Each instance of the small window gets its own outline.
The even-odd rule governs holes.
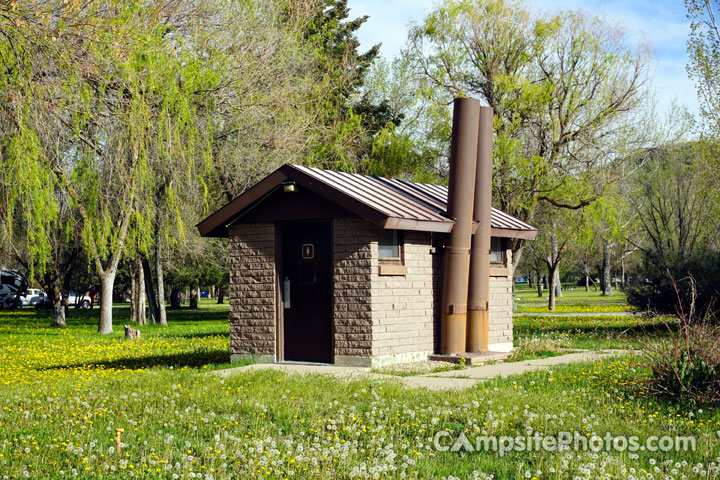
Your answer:
[[[504,263],[504,257],[503,242],[501,238],[495,237],[491,237],[491,244],[490,263]]]
[[[388,260],[401,261],[401,234],[398,230],[380,229],[378,248],[379,258],[383,260]]]

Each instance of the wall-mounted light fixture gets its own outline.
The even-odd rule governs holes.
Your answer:
[[[298,189],[295,183],[291,182],[292,183],[284,183],[283,186],[283,191],[286,193],[294,193],[298,191]]]

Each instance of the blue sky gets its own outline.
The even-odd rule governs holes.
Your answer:
[[[631,39],[638,43],[647,42],[653,46],[655,55],[654,62],[653,86],[657,97],[659,113],[664,113],[674,100],[687,107],[695,115],[699,110],[695,89],[692,82],[688,79],[685,68],[687,62],[686,41],[689,31],[689,22],[685,15],[684,1],[680,0],[659,0],[655,1],[637,0],[526,0],[526,4],[535,10],[551,12],[561,9],[580,9],[597,13],[625,27]],[[388,58],[395,56],[404,45],[408,23],[422,21],[426,12],[433,6],[436,0],[348,0],[352,18],[364,15],[371,17],[360,29],[358,36],[363,46],[367,47],[382,42],[381,53]]]

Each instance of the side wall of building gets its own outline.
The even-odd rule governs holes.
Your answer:
[[[236,224],[229,230],[230,280],[229,300],[230,304],[230,342],[231,360],[234,361],[249,357],[261,362],[275,362],[276,335],[275,227],[273,223]]]
[[[512,250],[506,250],[506,267],[491,267],[489,310],[489,330],[488,347],[491,352],[508,352],[512,350],[513,344],[513,279],[507,266],[512,264]]]
[[[380,269],[385,265],[378,255],[378,239],[379,229],[375,226],[375,237],[371,243],[372,259],[372,268],[373,366],[381,366],[393,363],[425,360],[434,350],[434,332],[433,255],[431,251],[431,236],[429,232],[404,231],[403,264],[391,274]]]
[[[373,341],[373,314],[371,308],[372,268],[373,262],[371,242],[377,239],[377,227],[357,217],[334,218],[333,225],[333,305],[334,341],[334,363],[341,365],[370,366]]]

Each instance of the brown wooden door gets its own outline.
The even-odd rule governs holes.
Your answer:
[[[281,225],[282,261],[282,277],[281,288],[283,304],[284,359],[288,361],[303,361],[329,363],[333,361],[332,350],[332,261],[331,222],[303,222],[301,223],[286,223]]]

